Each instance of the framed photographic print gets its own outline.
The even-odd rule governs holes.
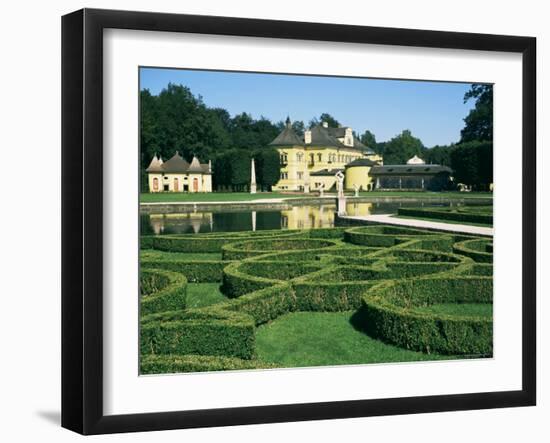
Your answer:
[[[63,190],[62,426],[84,434],[93,434],[535,405],[536,397],[535,50],[535,38],[233,18],[84,9],[62,17]]]

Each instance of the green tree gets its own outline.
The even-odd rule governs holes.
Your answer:
[[[369,130],[367,130],[359,137],[358,137],[361,142],[369,148],[373,150],[377,153],[381,153],[378,150],[378,146],[375,135]]]
[[[437,164],[446,166],[451,167],[451,151],[454,149],[455,145],[445,145],[443,146],[437,145],[431,148],[426,148],[423,153],[423,158],[427,163],[432,164]]]
[[[463,183],[472,187],[477,190],[487,190],[489,186],[493,181],[493,146],[491,141],[472,141],[457,145],[451,152],[451,167],[454,172],[455,183]]]
[[[404,164],[409,159],[415,155],[421,156],[424,148],[424,146],[420,139],[413,136],[410,130],[403,130],[402,133],[386,142],[384,149],[384,164]]]
[[[260,151],[258,157],[260,164],[260,171],[259,180],[263,190],[271,191],[271,187],[277,183],[280,177],[280,159],[279,152],[273,148],[265,148]]]
[[[493,85],[472,84],[470,90],[464,95],[464,103],[468,102],[471,98],[475,100],[475,106],[464,119],[465,125],[461,132],[461,143],[477,140],[480,141],[492,141],[493,137]]]
[[[292,127],[295,133],[300,137],[304,135],[305,130],[305,126],[303,121],[295,121],[292,123]]]
[[[316,126],[324,122],[328,123],[329,128],[330,127],[334,127],[335,128],[340,127],[340,123],[331,115],[327,113],[323,113],[318,117],[320,118],[315,118],[311,119],[309,123],[309,127]]]
[[[230,150],[231,158],[230,160],[231,164],[231,185],[234,191],[242,192],[247,188],[250,183],[251,163],[250,151],[243,149],[236,149],[231,151]]]

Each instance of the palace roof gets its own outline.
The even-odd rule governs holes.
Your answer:
[[[269,144],[272,146],[303,146],[304,142],[300,138],[293,129],[289,118],[287,116],[285,127],[281,133]]]
[[[391,165],[375,166],[370,170],[370,174],[375,175],[425,175],[434,175],[440,173],[452,173],[452,169],[446,166],[431,164],[407,164],[405,165]]]
[[[346,168],[360,166],[379,166],[379,163],[375,161],[365,158],[360,158],[351,162],[346,165]]]
[[[345,170],[336,168],[334,169],[324,169],[310,173],[310,176],[335,176],[338,172],[342,172]]]
[[[165,162],[163,164],[162,160],[155,155],[146,171],[150,173],[181,173],[185,174],[190,173],[194,173],[211,174],[211,169],[210,164],[201,164],[195,155],[190,165],[187,161],[185,161],[176,151],[175,155]]]
[[[290,147],[294,146],[317,147],[332,147],[340,149],[351,149],[359,151],[369,155],[374,154],[374,151],[363,144],[354,135],[353,140],[353,147],[343,143],[338,139],[345,137],[346,131],[349,127],[343,127],[333,128],[320,124],[310,128],[311,139],[307,144],[304,137],[299,137],[293,129],[289,118],[287,118],[285,127],[281,132],[269,145],[272,146],[285,146]]]

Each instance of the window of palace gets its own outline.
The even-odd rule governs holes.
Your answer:
[[[297,175],[298,179],[301,179],[299,180],[303,179],[303,172],[298,172]]]
[[[320,152],[318,155],[318,161],[321,162],[322,162],[322,155]]]

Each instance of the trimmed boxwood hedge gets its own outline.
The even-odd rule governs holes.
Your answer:
[[[151,236],[141,236],[140,245],[140,249],[155,249],[164,251],[175,252],[201,253],[220,252],[223,245],[241,240],[248,240],[251,236],[258,239],[265,238],[265,239],[304,236],[308,234],[298,230],[288,230],[284,231],[278,230],[267,230],[263,231],[224,233],[196,234],[169,235]]]
[[[370,335],[408,349],[429,352],[437,352],[445,354],[465,354],[483,356],[492,355],[493,338],[492,331],[492,320],[485,317],[453,316],[416,311],[414,307],[445,303],[492,303],[492,278],[484,277],[448,277],[442,278],[387,281],[373,287],[370,292],[363,297],[363,305],[360,312],[363,328]]]
[[[141,354],[190,354],[228,356],[249,359],[254,358],[254,347],[255,339],[254,320],[248,315],[220,309],[209,308],[211,309],[192,309],[185,311],[173,311],[143,318],[140,333],[140,346]]]
[[[189,282],[198,283],[218,282],[221,281],[224,267],[232,262],[217,260],[206,260],[202,261],[194,260],[187,261],[183,259],[141,259],[140,263],[143,270],[151,268],[160,269],[176,272],[185,275]]]
[[[276,238],[272,239],[251,240],[243,242],[227,244],[222,247],[222,258],[225,260],[240,260],[251,257],[262,255],[279,251],[315,251],[327,248],[333,248],[339,246],[334,240],[326,239],[319,239],[299,238],[285,239]]]
[[[168,373],[201,372],[227,370],[244,370],[274,368],[273,364],[257,361],[259,360],[245,360],[233,357],[213,356],[208,356],[188,354],[186,355],[146,355],[141,357],[140,364],[140,375]]]
[[[450,210],[446,208],[439,209],[409,208],[398,208],[398,215],[417,217],[428,218],[439,220],[474,223],[491,224],[493,223],[493,217],[492,213],[477,213],[472,211]]]
[[[381,225],[374,225],[372,226],[362,226],[346,229],[344,233],[344,240],[353,244],[367,246],[391,247],[409,239],[413,236],[426,235],[434,235],[430,231],[426,231],[407,228],[393,227]]]
[[[484,263],[492,263],[493,259],[493,255],[492,252],[485,252],[489,250],[493,251],[492,250],[492,239],[483,239],[475,238],[459,242],[454,244],[453,248],[453,252],[465,256],[472,258],[474,261]]]
[[[186,306],[187,284],[187,279],[181,274],[158,269],[140,270],[140,291],[141,295],[140,304],[140,314],[145,315],[153,313],[178,309],[184,309]]]
[[[192,246],[190,239],[207,242],[205,246],[188,252],[223,252],[224,257],[236,260],[186,260],[182,258],[143,258],[141,264],[144,272],[171,272],[195,282],[223,282],[222,291],[233,299],[200,309],[179,309],[171,307],[162,312],[141,316],[141,332],[142,372],[146,373],[233,369],[251,369],[265,366],[255,359],[255,327],[289,312],[302,311],[332,311],[357,310],[364,331],[373,336],[409,349],[440,353],[492,355],[492,322],[486,317],[447,315],[423,311],[420,307],[443,303],[492,303],[492,263],[480,260],[476,254],[486,254],[492,257],[490,239],[387,226],[362,227],[290,232],[291,238],[270,233],[266,235],[244,233],[189,236],[165,236],[155,245],[177,253]],[[146,280],[143,286],[151,291],[162,290],[166,282],[161,276]],[[145,240],[154,248],[157,237]]]

